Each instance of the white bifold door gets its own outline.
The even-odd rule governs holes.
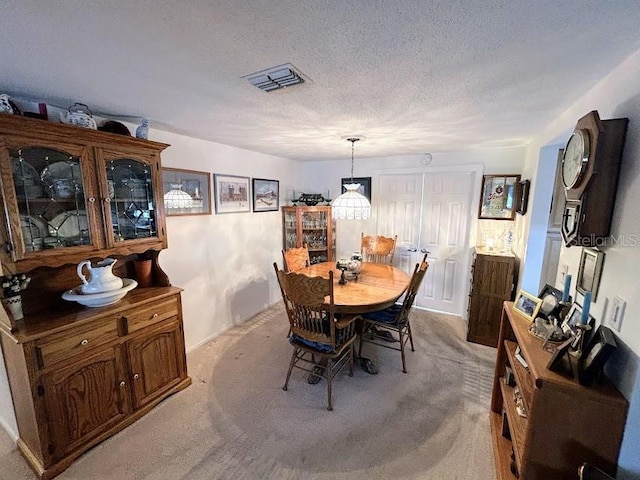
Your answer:
[[[419,294],[415,302],[417,306],[463,316],[467,303],[467,290],[469,274],[470,249],[468,240],[470,223],[473,215],[471,211],[471,200],[474,189],[474,172],[449,171],[391,174],[379,175],[377,194],[377,233],[387,236],[398,235],[394,264],[410,273],[427,251],[429,267]]]

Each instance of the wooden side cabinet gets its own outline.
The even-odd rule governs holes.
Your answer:
[[[335,260],[335,221],[332,217],[332,206],[289,206],[282,207],[283,221],[283,250],[302,247],[307,244],[309,252],[311,264]]]
[[[180,288],[167,286],[135,289],[119,302],[111,306],[89,309],[64,307],[66,312],[31,314],[28,324],[13,332],[0,326],[0,334],[19,430],[18,447],[30,465],[41,478],[52,478],[68,467],[73,460],[90,448],[138,419],[166,397],[190,385],[191,381],[187,374],[180,293]]]
[[[516,257],[510,253],[501,254],[487,251],[483,249],[476,248],[471,275],[471,291],[469,296],[467,341],[494,347],[497,346],[500,323],[500,313],[504,301],[513,299],[516,273]]]
[[[628,403],[618,390],[606,381],[587,387],[580,385],[577,379],[577,361],[566,356],[558,373],[545,368],[553,354],[542,348],[543,341],[528,333],[529,321],[512,310],[513,302],[505,302],[502,312],[491,403],[490,422],[497,476],[498,480],[576,480],[579,466],[586,461],[614,476],[628,410]],[[526,417],[520,414],[516,405],[517,389]],[[526,367],[515,357],[518,346],[526,363]],[[513,380],[507,381],[506,369],[512,372]]]

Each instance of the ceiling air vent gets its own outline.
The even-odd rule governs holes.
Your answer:
[[[278,66],[274,67],[242,77],[247,78],[250,83],[260,89],[267,92],[298,84],[304,83],[305,79],[301,73],[295,69],[294,65],[288,64]]]

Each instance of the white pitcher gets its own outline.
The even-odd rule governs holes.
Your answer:
[[[82,294],[93,294],[117,290],[123,288],[123,282],[122,278],[116,276],[112,273],[112,269],[117,260],[111,258],[107,258],[97,263],[95,267],[91,267],[91,262],[88,260],[80,262],[77,267],[77,273],[83,283],[79,287]],[[88,278],[84,276],[82,268],[86,266],[89,273]]]

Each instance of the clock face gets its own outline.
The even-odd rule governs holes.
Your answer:
[[[580,129],[575,131],[570,138],[565,149],[562,166],[562,178],[565,188],[569,189],[578,185],[589,161],[589,136],[588,131],[584,129]]]

